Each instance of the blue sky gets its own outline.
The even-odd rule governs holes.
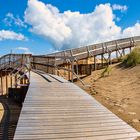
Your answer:
[[[19,53],[47,54],[56,51],[70,48],[77,47],[102,41],[106,41],[118,38],[127,37],[133,35],[140,35],[140,31],[137,29],[140,29],[139,21],[140,19],[139,8],[140,2],[139,0],[135,0],[135,2],[131,0],[109,0],[111,1],[103,0],[28,0],[0,0],[0,50],[0,55],[8,53],[12,50],[12,52]]]

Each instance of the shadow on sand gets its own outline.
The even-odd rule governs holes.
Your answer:
[[[14,135],[16,128],[16,127],[20,113],[21,109],[21,106],[19,104],[12,100],[7,98],[6,96],[0,96],[0,103],[2,104],[4,111],[4,112],[0,125],[0,139],[3,140],[13,140]]]

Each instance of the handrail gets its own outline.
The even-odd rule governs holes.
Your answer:
[[[31,66],[31,64],[36,64],[43,65],[47,67],[53,67],[55,71],[56,70],[58,69],[62,70],[67,71],[79,79],[83,85],[85,85],[84,84],[74,70],[74,62],[78,62],[78,60],[85,59],[89,57],[96,57],[96,55],[100,55],[106,53],[111,53],[114,51],[118,51],[121,49],[130,48],[128,47],[133,47],[138,43],[140,43],[140,36],[135,36],[133,37],[126,38],[110,41],[101,43],[90,45],[83,47],[70,49],[59,52],[53,53],[46,55],[32,55],[31,57],[31,54],[7,54],[3,56],[0,57],[0,68],[2,71],[2,68],[7,70],[8,68],[8,66],[14,70],[14,68],[17,66],[19,69],[19,66],[28,65],[28,69],[26,66],[26,69],[30,70]],[[73,67],[71,69],[63,67],[59,67],[63,65],[63,64],[66,65]],[[18,71],[15,72],[19,72],[22,68]],[[71,80],[73,81],[72,75]],[[29,62],[29,66],[28,64]]]
[[[116,40],[115,40],[110,41],[96,44],[90,45],[83,47],[78,48],[68,49],[67,50],[54,53],[52,53],[45,56],[51,57],[49,56],[55,57],[64,56],[62,57],[66,56],[64,57],[71,56],[75,56],[76,54],[73,54],[69,53],[77,50],[77,52],[80,48],[81,51],[81,49],[88,50],[86,49],[88,46],[90,52],[91,51],[95,51],[97,49],[102,49],[102,44],[106,44],[107,46],[107,47],[111,47],[116,46],[116,42],[117,40],[118,45],[123,45],[127,43],[130,43],[131,45],[133,39],[133,43],[138,42],[140,42],[140,36],[133,36],[135,37],[124,38]],[[94,49],[90,48],[94,46],[98,46],[98,48],[94,48],[92,48]],[[86,53],[87,51],[82,51],[79,53],[84,53],[84,52]],[[71,54],[71,55],[67,55],[67,54]],[[107,45],[109,44],[111,44],[111,45]],[[78,55],[78,53],[77,54]]]
[[[0,80],[1,84],[2,94],[5,95],[3,94],[8,94],[8,89],[9,87],[14,88],[12,87],[17,88],[27,85],[25,86],[28,86],[30,82],[30,66],[27,65],[30,65],[31,58],[31,54],[7,54],[1,57],[0,58],[0,62],[1,82]],[[6,86],[2,88],[3,79],[2,77],[5,76],[6,80],[5,81]],[[10,79],[10,82],[8,82],[8,75]],[[6,90],[3,93],[3,88]],[[29,73],[29,76],[27,76],[27,73]]]
[[[58,69],[63,70],[70,72],[75,75],[78,80],[83,84],[81,85],[87,86],[80,78],[73,70],[70,70],[66,68],[54,65],[49,64],[45,64],[41,63],[32,62],[30,63],[35,64],[42,65],[48,67],[52,67],[56,69],[56,70],[60,70]]]

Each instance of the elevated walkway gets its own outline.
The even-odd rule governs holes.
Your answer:
[[[53,75],[47,75],[42,73],[41,75],[31,72],[31,79],[29,89],[26,96],[22,109],[16,130],[14,140],[47,140],[133,140],[139,136],[139,133],[111,112],[84,91],[72,83],[71,83]]]

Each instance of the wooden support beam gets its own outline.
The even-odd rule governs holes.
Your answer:
[[[115,41],[116,47],[116,58],[119,59],[118,53],[119,51],[118,45],[117,41]]]
[[[87,50],[87,58],[91,57],[90,56],[89,46],[86,46]]]
[[[10,79],[11,89],[12,87],[13,82],[12,79],[12,75],[10,75]]]
[[[78,60],[76,59],[75,63],[76,61],[76,74],[79,75],[78,64]]]
[[[108,61],[104,56],[103,54],[103,57],[106,62],[107,64],[108,62]]]
[[[70,80],[70,64],[68,62],[68,71],[69,69],[68,74],[68,80]]]
[[[3,79],[2,70],[0,73],[1,85],[1,90],[3,96]]]
[[[8,93],[8,80],[7,73],[5,72],[6,84],[6,96]]]
[[[26,77],[24,77],[23,80],[23,84],[26,84]]]
[[[132,50],[132,49],[131,45],[130,48],[129,47],[130,50],[130,54]]]
[[[24,77],[20,79],[20,85],[23,85],[24,83],[23,78],[24,80]]]
[[[87,76],[89,72],[88,62],[88,58],[86,58],[86,67],[85,68],[87,69],[85,69]]]
[[[125,49],[122,49],[122,54],[125,55]]]
[[[94,70],[98,69],[97,68],[96,63],[96,56],[94,56]]]
[[[118,59],[119,58],[118,55],[118,51],[116,49],[116,58]]]
[[[74,79],[73,75],[74,69],[73,59],[72,61],[71,64],[71,71],[72,69],[71,76],[71,82],[73,82],[73,77]]]
[[[65,69],[63,71],[63,77],[65,77],[66,73],[65,74]],[[65,64],[64,67],[65,68]]]
[[[101,54],[101,64],[103,69],[104,65],[104,61],[103,63],[104,60],[103,55],[105,54]]]
[[[73,56],[73,52],[71,48],[70,52],[71,56]]]
[[[111,52],[109,52],[108,55],[109,55],[108,58],[108,63],[111,64],[112,63],[111,60]]]
[[[103,42],[102,44],[102,54],[104,54],[105,53],[104,44]]]
[[[15,88],[17,88],[17,75],[13,76],[15,77]]]

